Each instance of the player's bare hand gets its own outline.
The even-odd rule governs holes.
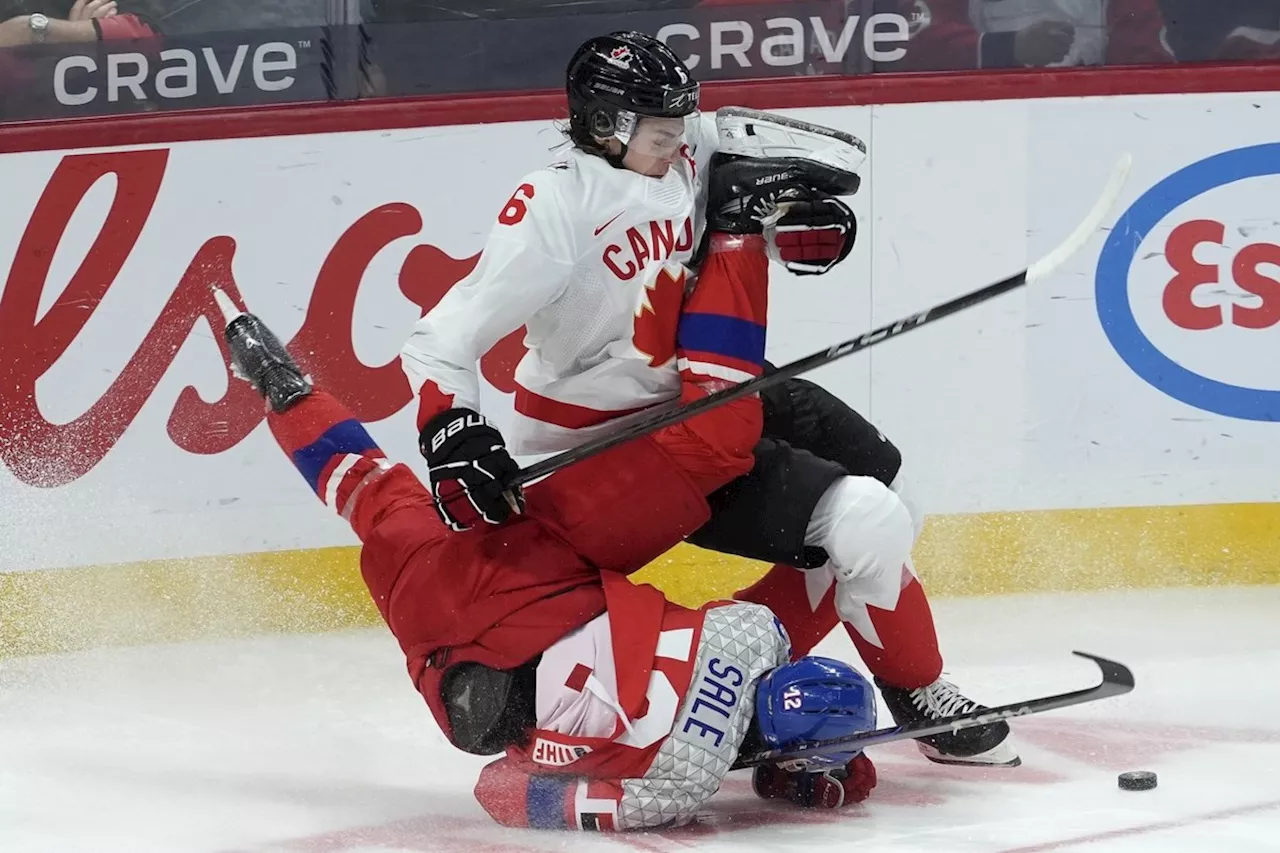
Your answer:
[[[95,18],[111,17],[118,14],[118,6],[116,0],[76,0],[68,14],[69,21],[89,20]]]
[[[1041,67],[1063,60],[1070,50],[1075,38],[1075,29],[1071,24],[1053,20],[1041,20],[1017,32],[1014,39],[1014,58],[1017,63],[1024,66]]]

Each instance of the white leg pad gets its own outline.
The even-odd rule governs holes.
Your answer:
[[[914,539],[914,527],[911,514],[897,493],[873,478],[847,476],[834,483],[819,501],[807,530],[806,542],[825,548],[830,558],[829,566],[836,579],[836,608],[842,619],[851,623],[869,640],[877,642],[867,616],[866,604],[892,611],[896,606],[903,580],[903,567],[908,563]]]
[[[890,487],[899,497],[906,507],[911,517],[913,526],[913,542],[918,539],[922,530],[924,521],[924,514],[910,481],[904,475],[901,466]]]

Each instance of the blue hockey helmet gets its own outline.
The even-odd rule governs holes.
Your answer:
[[[776,668],[761,679],[757,687],[756,717],[762,737],[769,748],[790,748],[814,741],[835,738],[872,730],[876,727],[876,696],[872,685],[848,663],[824,657],[809,656]],[[811,757],[809,767],[844,765],[861,751],[852,751]]]

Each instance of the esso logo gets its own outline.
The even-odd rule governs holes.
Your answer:
[[[1280,219],[1274,199],[1280,198],[1280,142],[1223,152],[1195,163],[1167,177],[1134,202],[1112,229],[1099,259],[1096,278],[1096,303],[1100,323],[1117,353],[1137,375],[1167,395],[1199,409],[1231,417],[1262,421],[1280,421],[1280,290]]]
[[[1218,250],[1227,246],[1227,226],[1222,222],[1210,219],[1193,219],[1174,227],[1165,244],[1165,258],[1175,273],[1163,291],[1163,309],[1169,321],[1186,330],[1210,330],[1228,323],[1248,329],[1267,329],[1280,322],[1280,280],[1263,272],[1268,267],[1280,268],[1280,246],[1272,242],[1251,242],[1241,248],[1222,264],[1215,259],[1205,263],[1196,255],[1216,255]],[[1224,300],[1199,298],[1196,294],[1212,294],[1216,292],[1228,297]],[[1221,289],[1201,290],[1201,285],[1224,285]]]

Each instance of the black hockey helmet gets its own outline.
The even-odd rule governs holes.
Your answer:
[[[699,102],[699,86],[681,60],[661,41],[644,33],[621,31],[590,39],[579,47],[570,61],[566,73],[566,87],[570,117],[570,137],[578,146],[595,147],[594,139],[615,137],[639,116],[678,118],[696,113]]]

